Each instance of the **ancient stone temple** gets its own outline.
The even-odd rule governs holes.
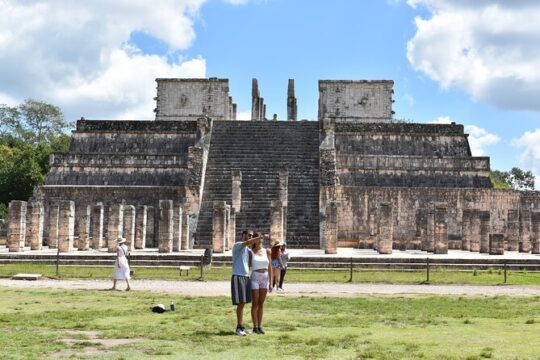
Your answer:
[[[444,254],[450,249],[491,253],[505,251],[540,252],[540,197],[538,193],[493,189],[489,177],[489,157],[472,157],[465,128],[458,124],[440,125],[396,122],[393,118],[393,81],[340,81],[320,80],[319,85],[319,112],[317,121],[298,121],[294,81],[289,79],[287,90],[287,119],[283,121],[267,120],[266,107],[257,80],[253,79],[251,121],[236,121],[236,105],[229,94],[228,79],[205,79],[157,79],[156,117],[154,121],[79,120],[73,133],[70,152],[53,154],[50,159],[51,169],[45,184],[37,189],[31,202],[16,202],[10,208],[7,238],[11,251],[22,251],[26,240],[31,240],[32,248],[59,247],[63,251],[114,248],[114,240],[119,236],[125,237],[130,247],[138,249],[153,248],[166,252],[195,248],[212,248],[217,252],[227,251],[247,226],[270,233],[274,240],[286,240],[291,247],[324,249],[333,254],[338,247],[373,248],[384,254],[397,249],[415,249]]]

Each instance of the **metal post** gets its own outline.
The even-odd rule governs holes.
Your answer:
[[[429,257],[427,257],[426,262],[426,282],[424,283],[429,284],[430,282],[430,261]]]
[[[200,276],[198,280],[200,281],[204,281],[204,275],[203,271],[204,263],[204,255],[201,255],[200,266]]]
[[[504,284],[507,284],[507,263],[505,260],[504,265]]]
[[[352,282],[353,280],[353,259],[351,256],[350,261],[350,276],[348,282]]]
[[[60,252],[60,248],[58,245],[57,249],[56,264],[56,277],[60,276],[59,275],[59,264]]]

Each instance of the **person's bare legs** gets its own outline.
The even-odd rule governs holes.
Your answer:
[[[262,323],[264,308],[264,304],[267,294],[268,289],[259,289],[258,298],[258,308],[257,317],[258,327],[260,328],[262,327]]]
[[[129,279],[126,279],[126,285],[127,283],[126,291],[130,291],[131,288],[130,285]]]
[[[116,290],[116,288],[117,280],[115,279],[113,279],[113,285],[111,289],[109,290]]]
[[[279,287],[281,270],[280,268],[273,268],[272,271],[273,275],[272,277],[273,281],[272,284],[272,288],[274,288],[274,285],[277,289]]]
[[[252,300],[251,315],[253,324],[253,328],[255,328],[259,327],[258,317],[259,299],[259,289],[254,289],[256,290],[252,290]]]
[[[243,324],[243,311],[245,303],[241,303],[237,305],[236,312],[237,322],[237,326]]]

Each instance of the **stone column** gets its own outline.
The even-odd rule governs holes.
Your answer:
[[[472,209],[471,219],[471,223],[470,246],[470,251],[473,252],[479,252],[480,250],[480,236],[481,228],[480,211],[476,209],[474,209],[473,211]]]
[[[231,206],[227,204],[226,203],[225,212],[225,250],[229,250],[232,246],[232,243],[230,246],[230,241],[229,237],[230,231],[230,224]]]
[[[213,206],[213,228],[212,245],[214,253],[224,253],[226,234],[226,201],[214,201]]]
[[[74,201],[67,200],[63,200],[58,203],[59,207],[58,226],[58,248],[60,252],[69,252],[73,250],[74,240],[75,211],[75,205]]]
[[[41,250],[43,241],[44,215],[44,208],[42,202],[38,201],[33,201],[28,204],[29,206],[30,217],[30,221],[27,228],[27,240],[30,244],[31,250]]]
[[[136,207],[135,230],[135,238],[134,249],[144,249],[146,244],[147,219],[147,205],[140,205]]]
[[[283,209],[283,242],[286,242],[287,236],[287,221],[288,199],[288,179],[289,175],[288,171],[279,171],[279,193],[280,199],[282,203]]]
[[[146,246],[144,247],[158,247],[156,243],[155,236],[156,231],[155,226],[155,208],[152,206],[148,206],[147,209],[147,217],[146,238]]]
[[[80,207],[82,208],[78,211],[82,212],[77,216],[78,220],[79,234],[77,247],[79,251],[85,251],[89,250],[90,246],[90,234],[91,212],[92,208],[88,205]]]
[[[228,243],[227,248],[231,250],[235,242],[236,234],[236,213],[234,212],[234,208],[231,207],[228,226],[228,234],[227,239],[228,237]]]
[[[490,232],[490,211],[480,211],[480,223],[481,221],[480,230],[480,253],[490,253],[490,240],[489,236]]]
[[[181,206],[176,206],[174,209],[174,220],[173,218],[174,223],[173,244],[173,251],[176,252],[180,251],[181,247],[182,230],[183,210]]]
[[[520,209],[520,233],[519,252],[528,253],[531,249],[531,211],[528,209]]]
[[[270,239],[272,243],[283,242],[283,203],[279,200],[272,200],[270,208]]]
[[[434,209],[432,205],[430,205],[427,210],[427,219],[426,224],[427,222],[426,235],[426,250],[424,251],[431,252],[435,252],[435,213]]]
[[[513,209],[508,211],[507,224],[506,234],[507,246],[507,251],[517,251],[519,244],[519,214],[518,210]]]
[[[434,220],[435,224],[434,231],[435,244],[434,245],[434,254],[448,254],[448,238],[447,225],[446,218],[447,210],[446,206],[440,205],[435,206]]]
[[[174,208],[172,200],[159,200],[159,224],[158,228],[159,248],[159,253],[168,253],[172,252],[173,240],[174,226],[173,222],[174,216],[173,212]]]
[[[297,119],[297,100],[295,96],[294,81],[294,79],[289,79],[288,82],[288,88],[287,95],[288,93],[287,102],[287,120],[290,121],[296,121]]]
[[[9,252],[19,252],[24,251],[25,238],[26,234],[26,226],[27,204],[25,201],[14,200],[9,203],[8,212],[7,242]]]
[[[123,235],[122,237],[126,239],[126,245],[130,251],[134,246],[135,240],[135,217],[136,215],[135,210],[135,206],[131,205],[124,205],[123,231]]]
[[[380,203],[378,211],[378,221],[377,244],[377,249],[380,254],[391,254],[393,245],[393,211],[391,203]]]
[[[415,220],[416,230],[416,236],[420,241],[420,249],[425,252],[427,247],[426,242],[427,236],[426,232],[427,230],[427,212],[425,208],[420,208],[416,210]]]
[[[531,213],[532,233],[532,253],[535,254],[540,254],[540,211],[534,211]]]
[[[109,207],[109,215],[107,227],[107,242],[108,252],[113,253],[116,251],[116,241],[118,238],[123,236],[123,230],[124,204],[114,204]]]
[[[232,207],[235,213],[239,213],[241,209],[241,190],[242,174],[240,171],[236,170],[232,172]]]
[[[181,250],[189,250],[190,248],[190,219],[189,214],[187,211],[183,213],[182,226]]]
[[[502,234],[490,234],[489,237],[489,241],[490,245],[489,254],[492,255],[503,255],[504,253],[504,235]]]
[[[104,208],[103,203],[100,202],[93,206],[92,211],[91,228],[92,226],[92,235],[91,248],[97,250],[101,249],[105,245],[103,244],[104,216]]]
[[[48,239],[47,243],[49,248],[58,248],[58,225],[59,207],[57,202],[51,202],[49,205],[48,231]]]
[[[471,226],[472,210],[468,209],[464,209],[463,211],[462,220],[462,230],[461,234],[462,240],[462,245],[461,249],[464,251],[470,251],[471,231]]]
[[[325,211],[324,238],[324,248],[326,254],[337,254],[337,239],[338,235],[337,216],[337,201],[327,201],[326,204]]]

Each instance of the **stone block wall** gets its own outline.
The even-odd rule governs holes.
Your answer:
[[[228,79],[219,79],[215,78],[205,79],[173,79],[157,78],[157,106],[155,110],[156,114],[156,120],[195,120],[201,116],[205,115],[215,120],[230,120],[237,117],[233,112],[234,107],[229,92],[229,86]]]
[[[326,117],[335,118],[337,122],[346,122],[350,123],[365,122],[375,123],[376,122],[391,122],[393,115],[392,107],[393,81],[388,80],[374,81],[360,80],[362,81],[330,80],[319,80],[319,121]]]

